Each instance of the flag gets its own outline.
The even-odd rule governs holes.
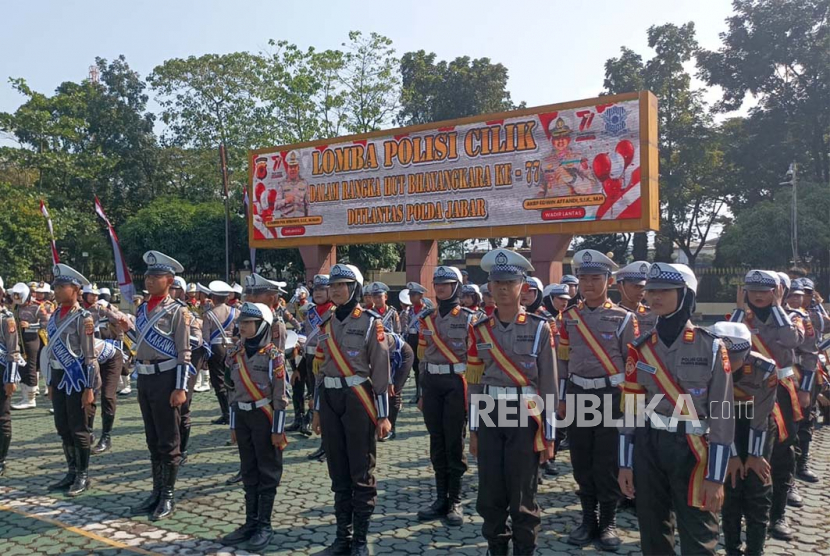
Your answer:
[[[250,209],[249,203],[248,190],[246,186],[243,193],[243,203],[245,211],[246,218],[249,217]],[[251,271],[256,274],[256,248],[250,246],[250,257]]]
[[[59,257],[55,242],[53,228],[49,213],[42,199],[40,201],[40,210],[44,217],[45,217],[50,234],[51,247],[53,264],[56,265],[59,263]]]
[[[118,239],[113,226],[107,217],[100,203],[99,199],[95,195],[95,211],[100,218],[104,221],[107,226],[109,235],[113,246],[116,274],[122,299],[131,302],[135,294],[135,290],[129,270],[125,263]]]

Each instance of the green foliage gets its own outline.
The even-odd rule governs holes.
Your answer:
[[[28,281],[34,277],[32,269],[48,269],[51,264],[51,259],[47,229],[42,224],[38,202],[31,192],[17,188],[8,183],[0,182],[0,196],[4,201],[4,216],[0,221],[0,274],[8,288],[17,281]]]

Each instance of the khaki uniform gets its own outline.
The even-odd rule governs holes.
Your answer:
[[[478,433],[478,453],[479,483],[477,510],[484,520],[482,532],[494,554],[505,550],[512,536],[515,554],[533,553],[540,525],[540,509],[536,501],[538,482],[539,452],[555,439],[555,402],[558,398],[557,385],[557,364],[554,353],[550,326],[545,319],[522,311],[506,326],[498,320],[498,309],[493,316],[477,323],[472,329],[468,354],[468,378],[470,395],[485,394],[495,399],[496,411],[487,418],[479,413],[480,405],[471,397],[470,410],[470,429]],[[545,402],[543,414],[515,427],[499,426],[499,412],[506,406],[519,408],[518,394],[537,394]],[[513,367],[509,376],[499,362],[507,359]],[[507,524],[508,516],[512,522],[512,533]]]
[[[793,365],[795,361],[794,351],[804,340],[805,331],[799,315],[789,315],[780,307],[773,307],[764,322],[750,311],[736,310],[729,319],[734,322],[743,322],[748,326],[753,337],[753,348],[767,350],[769,354],[761,352],[775,361],[777,366],[778,383],[776,395],[776,414],[781,418],[775,420],[777,425],[771,431],[775,437],[771,459],[773,487],[770,515],[770,522],[774,523],[785,514],[787,494],[793,483],[796,458],[795,448],[797,436],[798,423],[801,419],[801,410],[797,401],[792,398],[797,387],[794,375]]]
[[[635,319],[632,313],[611,302],[607,301],[593,310],[581,303],[565,311],[562,316],[558,354],[559,359],[560,399],[565,401],[565,392],[576,395],[590,394],[599,396],[602,401],[598,410],[604,414],[606,401],[610,399],[610,413],[615,418],[620,417],[620,386],[624,379],[624,369],[628,346],[635,338]],[[575,419],[568,431],[574,475],[579,487],[579,496],[587,500],[610,504],[615,503],[622,497],[617,479],[618,473],[615,448],[617,429],[600,423],[594,426],[576,426]],[[615,373],[611,375],[577,328],[578,319],[582,320],[592,336],[603,350]]]
[[[273,446],[270,434],[282,434],[284,430],[286,409],[288,401],[284,354],[272,343],[248,357],[242,342],[229,350],[226,363],[229,369],[230,426],[235,432],[240,455],[242,480],[246,490],[255,488],[258,495],[274,495],[281,478],[283,465],[281,449]],[[244,381],[240,358],[244,361],[247,371]],[[250,380],[249,387],[244,386]]]
[[[191,427],[191,405],[198,374],[203,367],[207,354],[207,349],[204,344],[202,334],[203,321],[197,306],[188,303],[187,307],[190,312],[189,338],[191,351],[191,364],[194,371],[189,373],[187,385],[186,402],[180,407],[180,448],[183,458],[187,457]]]
[[[5,460],[12,434],[11,423],[11,397],[6,395],[4,385],[9,384],[18,384],[21,380],[19,369],[21,359],[17,331],[17,326],[13,314],[7,310],[0,308],[0,347],[4,353],[1,360],[0,369],[2,369],[2,380],[0,386],[0,421],[0,468]]]
[[[399,314],[395,308],[390,306],[385,306],[382,310],[376,306],[374,310],[380,315],[385,329],[396,334],[401,334],[402,330],[401,320]]]
[[[102,410],[102,438],[110,433],[113,427],[117,406],[117,391],[123,367],[123,357],[118,356],[100,363],[100,371],[102,384],[101,388],[100,399]],[[111,305],[105,306],[97,303],[86,308],[92,316],[94,322],[96,338],[116,340],[118,347],[123,348],[124,332],[117,323],[127,317]]]
[[[642,550],[644,554],[665,554],[674,552],[674,527],[670,513],[675,512],[682,554],[714,554],[718,539],[718,522],[715,513],[701,511],[702,503],[701,489],[703,479],[723,484],[735,427],[731,412],[734,406],[732,376],[728,355],[720,340],[689,322],[671,346],[665,346],[655,330],[633,342],[626,365],[624,390],[627,394],[644,394],[647,406],[655,396],[663,395],[665,386],[658,382],[659,373],[666,373],[680,395],[688,395],[700,424],[696,427],[692,421],[672,424],[669,419],[675,413],[675,403],[669,394],[665,395],[646,418],[646,426],[634,427],[625,422],[620,429],[619,462],[620,467],[633,467]],[[664,367],[660,370],[653,365],[647,350],[651,350]]]
[[[212,352],[208,361],[210,381],[220,406],[222,417],[227,419],[229,412],[225,382],[226,369],[225,365],[227,348],[234,344],[233,338],[236,328],[236,322],[239,310],[222,302],[203,313],[203,325],[202,332],[203,340],[209,344]]]
[[[323,323],[315,358],[320,378],[315,394],[315,410],[319,412],[323,436],[323,443],[335,498],[335,510],[338,516],[354,515],[357,520],[367,520],[374,510],[377,494],[374,472],[376,457],[376,420],[388,417],[388,388],[390,380],[389,347],[379,314],[356,307],[341,321],[331,312]],[[347,368],[337,365],[329,341],[337,347],[339,361],[346,360]],[[354,375],[347,380],[344,373]]]
[[[39,384],[37,376],[38,370],[39,353],[44,344],[43,340],[46,336],[46,329],[50,316],[44,306],[31,301],[26,304],[18,307],[16,313],[19,331],[25,357],[26,365],[21,374],[21,380],[26,386],[35,387]],[[26,327],[22,326],[24,322],[28,323]]]
[[[636,324],[635,333],[637,337],[647,334],[653,330],[659,316],[648,307],[642,304],[639,304],[636,310],[632,311],[623,305],[618,305],[622,308],[633,313],[636,318]]]
[[[308,184],[304,179],[300,178],[296,180],[286,180],[282,185],[283,199],[276,200],[276,210],[280,211],[283,218],[290,218],[308,216]]]
[[[170,407],[170,396],[174,390],[186,390],[191,363],[190,327],[192,316],[185,304],[167,296],[150,310],[150,301],[142,305],[137,316],[137,331],[139,344],[137,348],[136,367],[138,374],[138,399],[144,422],[146,439],[152,462],[156,464],[178,466],[181,456],[180,436],[181,418],[181,407]],[[166,354],[153,347],[153,338],[160,338]],[[163,314],[151,327],[150,324],[158,314]]]
[[[443,316],[435,309],[421,316],[418,359],[420,366],[424,421],[430,436],[430,457],[435,475],[437,496],[439,501],[448,500],[451,505],[461,503],[462,477],[468,468],[464,448],[464,440],[466,429],[467,387],[465,377],[469,334],[474,313],[468,309],[456,306]]]

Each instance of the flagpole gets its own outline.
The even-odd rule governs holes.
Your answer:
[[[230,284],[230,272],[229,249],[230,225],[229,194],[228,174],[226,149],[223,143],[219,147],[220,169],[224,193],[225,215],[225,281]]]

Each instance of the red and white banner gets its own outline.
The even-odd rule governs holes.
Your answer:
[[[95,211],[100,218],[104,221],[108,228],[109,235],[113,246],[114,258],[117,278],[122,299],[131,302],[135,293],[135,289],[131,277],[129,270],[125,263],[118,239],[113,226],[107,217],[101,205],[99,200],[96,195],[95,200]]]
[[[58,252],[57,252],[52,223],[49,213],[42,199],[40,201],[40,210],[44,217],[45,217],[50,234],[50,238],[52,255],[53,264],[56,265],[60,262]]]

